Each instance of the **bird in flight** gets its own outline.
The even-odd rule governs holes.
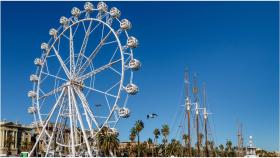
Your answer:
[[[157,114],[153,113],[147,115],[147,119],[154,118],[158,116]]]
[[[96,108],[97,107],[103,106],[100,104],[95,104]]]

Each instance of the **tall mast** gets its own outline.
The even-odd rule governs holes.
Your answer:
[[[197,155],[199,158],[200,154],[200,143],[199,128],[199,114],[198,99],[198,91],[197,82],[197,78],[196,73],[194,73],[193,80],[194,83],[193,88],[193,92],[195,99],[195,107],[196,123],[196,127],[197,141],[197,145],[198,153],[197,151],[198,155]]]
[[[186,98],[185,103],[187,112],[188,122],[188,153],[190,157],[192,156],[191,147],[191,139],[190,124],[190,117],[191,107],[191,103],[189,95],[190,82],[189,79],[189,72],[187,68],[185,71],[185,90]]]
[[[237,139],[238,143],[237,141],[238,147],[238,156],[243,156],[243,138],[242,127],[242,123],[240,123],[238,122],[237,137]]]
[[[208,116],[206,108],[206,87],[204,82],[203,87],[203,99],[204,115],[204,124],[205,140],[205,156],[208,157],[209,157],[208,144],[208,139],[207,134],[208,136],[207,131],[207,116]]]

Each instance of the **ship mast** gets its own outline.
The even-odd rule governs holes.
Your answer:
[[[242,128],[242,123],[238,123],[237,136],[238,151],[238,156],[243,156],[243,134],[242,130],[243,126]]]
[[[200,108],[198,106],[198,91],[197,82],[197,78],[196,73],[194,73],[193,80],[194,84],[193,85],[193,93],[195,100],[195,107],[196,123],[196,127],[197,143],[197,147],[198,153],[197,151],[198,155],[197,155],[199,158],[200,154],[200,143],[199,128],[199,110]]]
[[[189,79],[189,72],[187,68],[185,71],[185,92],[186,96],[185,103],[187,113],[188,121],[188,156],[192,157],[190,156],[192,156],[191,147],[191,136],[190,121],[191,103],[189,93],[190,82]]]
[[[204,109],[203,107],[204,113],[203,112],[204,118],[204,124],[205,140],[205,156],[208,157],[209,157],[208,142],[207,126],[207,120],[208,114],[206,108],[206,87],[204,82],[203,87],[203,105]]]

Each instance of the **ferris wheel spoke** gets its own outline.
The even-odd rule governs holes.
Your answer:
[[[98,28],[101,24],[101,22],[100,22],[90,31],[89,35],[90,34],[95,30],[97,29],[95,28]]]
[[[119,48],[118,46],[117,46],[111,58],[110,57],[110,62],[113,60]]]
[[[115,69],[111,67],[109,67],[109,68],[121,76],[122,74],[118,71]]]
[[[84,80],[101,72],[102,71],[103,71],[109,68],[113,65],[122,60],[120,59],[117,60],[112,62],[110,62],[110,63],[103,66],[94,70],[94,71],[88,73],[78,78],[81,80]]]
[[[78,23],[75,30],[73,34],[73,37],[75,37],[75,35],[79,27],[80,23]]]
[[[75,67],[74,54],[74,47],[73,40],[72,27],[70,27],[69,30],[70,34],[69,32],[70,39],[69,40],[70,54],[70,74],[73,75],[75,71]]]
[[[60,95],[58,99],[54,105],[46,119],[46,121],[44,121],[44,124],[42,130],[39,135],[36,141],[36,142],[33,147],[30,153],[31,156],[34,151],[39,142],[39,141],[43,135],[43,132],[44,134],[47,127],[47,125],[48,125],[51,118],[61,99],[64,94],[65,89],[64,88]]]
[[[89,107],[89,105],[87,101],[85,96],[84,95],[80,90],[75,87],[74,88],[74,89],[78,96],[83,106],[83,107],[88,113],[94,123],[96,127],[96,128],[100,129],[98,122],[96,120],[92,111]]]
[[[88,41],[90,35],[90,31],[92,24],[92,20],[91,20],[89,25],[87,29],[85,30],[85,34],[82,45],[80,51],[78,55],[76,66],[76,68],[79,68],[82,61],[80,60],[82,60],[82,56],[84,56],[85,51]],[[84,22],[83,21],[84,30],[85,28]]]
[[[43,71],[41,71],[42,74],[52,77],[56,79],[57,79],[67,82],[67,80],[57,76],[51,74]]]
[[[104,92],[100,90],[98,90],[94,88],[93,88],[83,85],[83,87],[96,92],[101,93],[105,95],[110,96],[115,98],[119,98],[115,95],[111,94],[107,92]]]
[[[54,94],[62,90],[63,90],[66,85],[63,85],[59,87],[54,89],[49,92],[45,93],[45,94],[38,98],[38,100],[41,100],[42,98],[45,99],[45,98]]]
[[[70,40],[70,37],[69,37],[64,34],[62,34],[62,36],[69,40]]]
[[[107,42],[102,45],[106,45],[110,44],[117,43],[117,40],[112,41],[108,42]]]
[[[69,71],[66,66],[64,62],[59,54],[59,53],[56,49],[55,47],[52,47],[60,63],[60,64],[64,71],[67,77],[70,78],[70,74]]]
[[[78,117],[78,120],[80,124],[82,130],[83,136],[84,139],[86,144],[89,156],[92,157],[92,152],[91,154],[90,146],[88,140],[87,134],[86,134],[82,119],[77,105],[76,98],[75,96],[72,88],[70,88],[70,89],[72,96],[74,104],[75,109]]]
[[[86,27],[83,20],[82,23],[85,34],[87,31]]]
[[[117,83],[112,86],[112,87],[107,90],[106,89],[106,93],[110,91],[117,86],[120,82],[119,80]]]
[[[105,95],[105,98],[109,111],[111,111],[111,107],[107,97],[107,95]],[[117,118],[117,114],[115,110],[114,112],[115,120]]]
[[[108,34],[103,38],[94,50],[90,55],[86,61],[81,67],[78,71],[78,74],[82,74],[91,63],[92,61],[100,50],[104,43],[112,32],[112,30],[110,30]]]

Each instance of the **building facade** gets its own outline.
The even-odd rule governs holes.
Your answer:
[[[27,150],[30,145],[31,147],[32,128],[31,126],[22,125],[17,123],[4,121],[1,121],[0,124],[0,156],[4,156],[13,155],[15,156],[19,154],[21,151],[26,150]]]

